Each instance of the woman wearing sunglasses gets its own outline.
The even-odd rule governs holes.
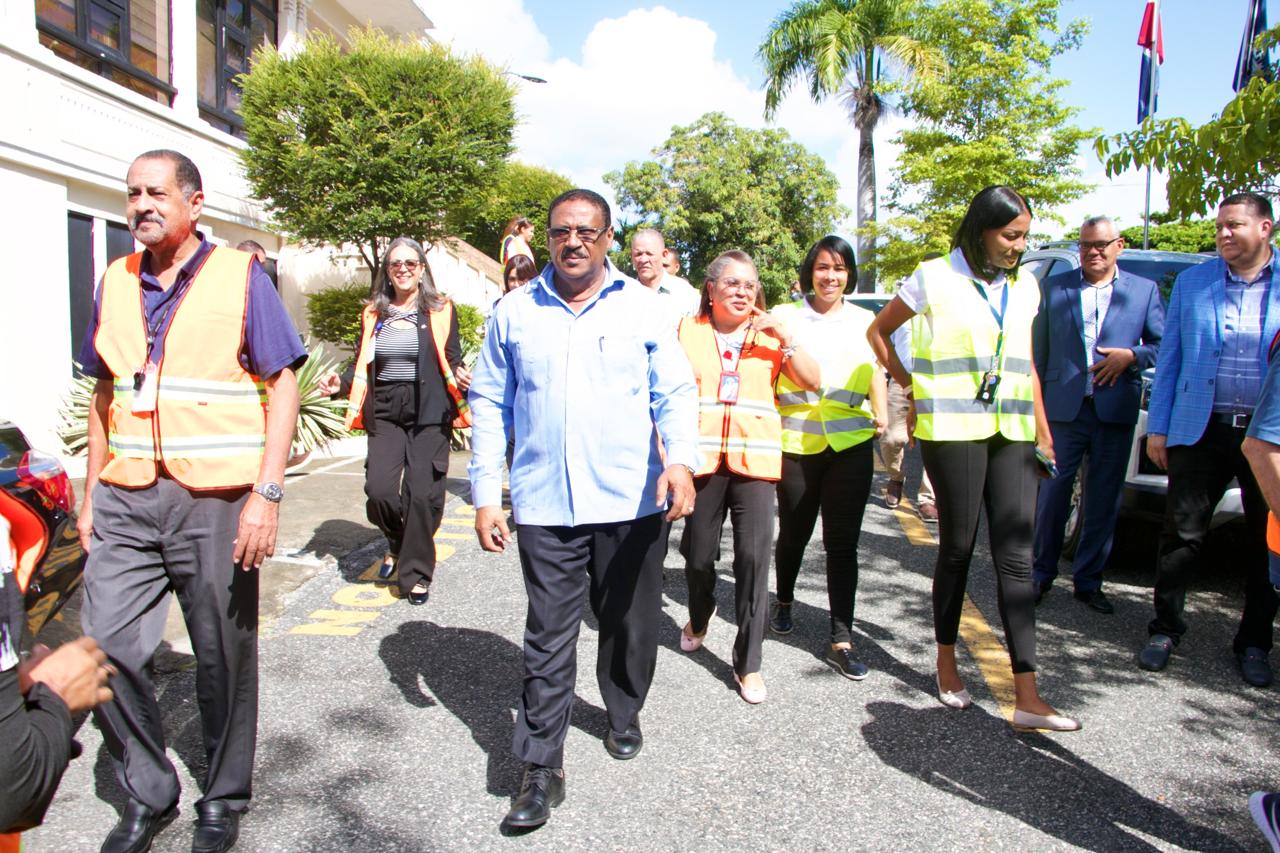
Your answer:
[[[761,671],[761,648],[767,616],[767,587],[775,508],[775,490],[782,466],[781,419],[776,408],[775,383],[782,374],[797,387],[811,392],[819,387],[818,364],[796,345],[789,331],[764,309],[764,299],[754,262],[745,252],[731,251],[718,256],[707,268],[698,316],[680,321],[679,337],[693,368],[698,387],[701,465],[695,473],[696,499],[693,512],[687,519],[688,542],[686,571],[690,619],[681,631],[680,648],[687,653],[701,648],[715,607],[715,567],[725,515],[729,514],[733,525],[736,635],[732,656],[735,681],[742,699],[753,705],[764,701],[767,694]]]
[[[452,427],[471,424],[464,394],[471,376],[462,365],[457,318],[451,303],[436,290],[422,245],[409,237],[397,237],[386,250],[371,297],[362,314],[358,353],[351,371],[340,380],[336,374],[326,377],[320,389],[328,394],[348,390],[347,428],[363,428],[368,435],[365,491],[367,516],[388,539],[389,549],[379,569],[379,578],[388,579],[398,572],[399,589],[410,604],[421,605],[427,601],[436,563],[433,537],[442,520]]]

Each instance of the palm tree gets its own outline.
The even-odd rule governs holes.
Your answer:
[[[919,0],[801,0],[775,20],[758,51],[767,75],[765,119],[772,119],[785,93],[798,78],[805,79],[814,102],[839,93],[859,134],[857,192],[858,260],[864,261],[858,276],[858,291],[874,290],[872,271],[865,262],[873,257],[874,240],[862,232],[865,226],[876,221],[877,202],[873,132],[888,108],[885,96],[890,76],[885,69],[885,59],[899,78],[930,79],[941,74],[946,64],[941,52],[914,37],[912,19]]]

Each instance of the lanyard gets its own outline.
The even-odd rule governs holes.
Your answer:
[[[997,324],[999,331],[991,370],[996,370],[1000,364],[1001,355],[1004,341],[1003,325],[1007,309],[1008,297],[1011,283],[1007,278],[1001,292],[1001,306],[998,313],[987,297],[986,292],[977,281],[973,281],[974,286],[991,312]]]
[[[733,349],[728,338],[721,335],[713,326],[713,340],[716,346],[717,356],[720,360],[722,372],[736,373],[742,357],[757,332],[751,328],[749,334],[745,335],[732,365],[727,370],[724,366],[723,352]],[[722,340],[724,345],[722,350],[721,345]]]
[[[166,298],[162,306],[162,311],[156,318],[154,326],[150,314],[144,310],[144,322],[146,329],[146,357],[144,361],[144,365],[152,360],[152,354],[157,340],[166,337],[171,317],[177,306],[181,302],[194,279],[193,275],[188,277],[180,283],[175,283],[172,294],[166,294]]]

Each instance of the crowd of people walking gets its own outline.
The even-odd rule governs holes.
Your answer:
[[[517,548],[528,600],[513,750],[525,767],[506,825],[536,828],[565,797],[564,746],[572,712],[583,595],[598,624],[597,679],[609,722],[604,747],[615,760],[634,759],[645,743],[640,720],[656,667],[665,560],[673,522],[682,521],[688,616],[678,638],[683,653],[704,650],[715,609],[723,522],[733,525],[733,682],[745,703],[766,702],[765,635],[793,632],[797,580],[805,551],[821,518],[829,623],[822,659],[852,682],[869,676],[854,631],[862,520],[872,489],[875,438],[894,448],[886,502],[903,500],[902,448],[918,442],[927,476],[918,493],[919,515],[940,531],[932,594],[937,701],[959,713],[973,704],[957,666],[957,637],[981,515],[985,514],[1015,694],[1013,726],[1063,732],[1082,728],[1038,693],[1035,610],[1057,577],[1065,499],[1087,453],[1089,486],[1072,580],[1076,599],[1100,614],[1115,612],[1101,585],[1145,367],[1155,366],[1147,453],[1170,477],[1149,640],[1137,656],[1140,667],[1159,672],[1188,628],[1182,612],[1188,583],[1200,568],[1209,512],[1233,475],[1241,484],[1250,532],[1245,608],[1233,647],[1245,682],[1266,687],[1279,572],[1268,573],[1268,547],[1280,554],[1280,464],[1280,382],[1267,368],[1280,336],[1280,270],[1271,251],[1272,208],[1264,197],[1245,193],[1222,201],[1217,224],[1220,256],[1180,276],[1166,312],[1154,283],[1117,271],[1123,240],[1105,217],[1086,220],[1079,234],[1080,270],[1040,282],[1019,268],[1032,226],[1032,207],[1013,187],[990,186],[973,198],[946,254],[923,261],[878,315],[844,300],[858,270],[851,245],[835,235],[816,241],[798,271],[799,300],[769,311],[755,260],[744,250],[726,250],[705,267],[700,289],[679,277],[680,259],[654,228],[635,231],[629,245],[635,279],[608,260],[615,234],[607,201],[586,188],[562,193],[547,209],[547,265],[535,267],[530,220],[513,218],[501,242],[504,283],[474,367],[463,364],[456,311],[434,282],[423,246],[407,236],[390,241],[363,312],[351,370],[322,378],[322,391],[347,398],[347,426],[367,432],[366,515],[389,542],[377,572],[413,606],[430,600],[452,428],[472,427],[471,490],[479,546],[490,553]],[[89,464],[79,530],[87,552],[83,642],[22,664],[0,647],[0,690],[6,731],[48,746],[30,753],[32,791],[5,792],[0,829],[37,824],[70,754],[70,710],[93,709],[128,802],[102,851],[143,851],[177,812],[179,778],[168,759],[150,666],[169,589],[177,591],[198,663],[196,678],[208,765],[193,838],[194,853],[230,850],[250,797],[257,717],[257,570],[274,551],[284,468],[299,404],[295,373],[307,356],[271,282],[250,253],[212,245],[197,228],[204,192],[196,166],[179,152],[143,153],[127,173],[129,227],[146,249],[110,265],[99,289],[80,360],[96,383],[89,419]],[[509,472],[511,518],[504,507],[504,466]]]

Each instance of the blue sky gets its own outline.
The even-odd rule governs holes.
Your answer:
[[[630,0],[605,0],[587,5],[565,5],[562,0],[475,0],[428,2],[424,4],[445,39],[515,70],[546,77],[547,85],[522,84],[517,103],[525,120],[517,140],[522,159],[562,171],[584,185],[602,188],[601,176],[659,145],[673,124],[688,122],[710,109],[721,109],[742,124],[762,125],[761,73],[754,51],[772,20],[787,4],[783,2],[690,0],[641,3]],[[1088,19],[1091,29],[1081,48],[1058,58],[1053,74],[1068,81],[1062,100],[1081,109],[1077,123],[1113,134],[1135,128],[1140,53],[1135,41],[1146,0],[1063,0],[1061,17]],[[1230,83],[1245,16],[1245,0],[1166,0],[1161,4],[1167,59],[1162,69],[1158,117],[1181,116],[1196,124],[1211,118],[1232,96]],[[842,200],[852,208],[856,153],[853,133],[838,104],[812,105],[799,90],[781,108],[777,123],[825,159],[842,182]],[[1107,213],[1130,225],[1138,221],[1142,207],[1143,176],[1130,174],[1108,181],[1090,148],[1080,152],[1085,178],[1100,185],[1086,198],[1059,211],[1072,225],[1088,214]],[[904,120],[895,117],[876,135],[881,193],[888,185],[894,152],[890,141]],[[1157,176],[1152,209],[1163,209],[1163,181]],[[1041,222],[1042,229],[1059,234],[1062,227]]]

